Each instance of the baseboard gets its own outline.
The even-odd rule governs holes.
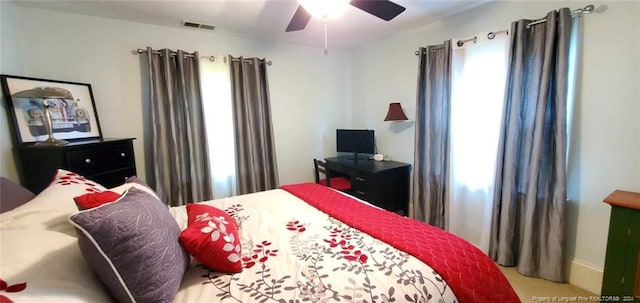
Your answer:
[[[601,291],[602,280],[603,278],[603,273],[602,269],[597,268],[592,265],[573,259],[575,260],[571,261],[569,272],[569,283],[575,286],[586,290],[599,295]]]

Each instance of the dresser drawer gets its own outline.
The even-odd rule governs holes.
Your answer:
[[[68,166],[69,170],[76,172],[82,175],[92,175],[111,170],[132,166],[134,160],[131,142],[121,142],[102,146],[94,146],[76,150],[68,151],[67,156]]]
[[[123,184],[126,180],[128,178],[132,176],[136,175],[136,171],[134,167],[129,167],[127,168],[96,175],[86,176],[88,178],[97,182],[103,186],[107,188],[111,188]]]
[[[369,178],[365,175],[356,174],[356,175],[351,177],[351,193],[357,197],[361,199],[366,200],[367,198],[367,194],[368,190],[367,181]]]

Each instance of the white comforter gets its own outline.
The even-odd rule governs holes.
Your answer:
[[[303,201],[282,190],[272,190],[259,193],[203,202],[229,212],[239,224],[244,268],[241,273],[231,275],[215,273],[192,260],[176,298],[176,302],[298,302],[302,301],[321,302],[333,301],[348,302],[455,302],[456,298],[446,283],[428,266],[413,257],[344,224],[315,209]],[[0,279],[6,283],[0,283],[0,301],[6,297],[16,302],[109,302],[111,298],[90,271],[79,252],[76,237],[61,232],[59,223],[53,231],[36,221],[41,220],[52,220],[52,212],[31,210],[23,223],[17,215],[6,216],[0,227]],[[170,209],[182,229],[186,227],[187,218],[184,206]],[[17,291],[21,287],[6,288],[27,281],[27,287]]]
[[[332,301],[351,302],[424,302],[456,302],[455,297],[448,286],[431,268],[415,258],[340,222],[319,211],[301,200],[282,190],[273,190],[265,192],[211,201],[203,203],[225,210],[233,216],[239,224],[244,263],[245,267],[241,273],[232,275],[216,273],[192,262],[176,298],[176,302],[203,302],[207,301],[238,302],[294,302],[299,301],[322,302]],[[184,206],[171,210],[181,227],[185,227],[187,217]]]

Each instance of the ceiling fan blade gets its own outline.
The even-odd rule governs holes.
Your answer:
[[[394,18],[405,10],[406,8],[388,0],[352,0],[350,4],[366,12],[382,19],[386,21],[389,21]]]
[[[312,15],[307,12],[301,5],[299,5],[286,29],[286,32],[298,31],[304,29],[310,20],[312,16]]]

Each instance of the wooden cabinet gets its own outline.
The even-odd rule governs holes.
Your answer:
[[[55,171],[59,168],[75,172],[108,188],[122,184],[127,178],[136,174],[136,169],[132,138],[125,139],[106,139],[77,142],[73,142],[63,146],[38,146],[31,144],[26,144],[19,147],[19,168],[24,186],[35,193],[38,193],[48,186],[54,175]]]
[[[612,208],[611,213],[604,271],[602,287],[601,292],[604,298],[610,298],[619,297],[616,301],[625,302],[632,302],[640,300],[640,193],[631,192],[616,190],[604,199],[604,202],[610,204]]]
[[[330,170],[332,175],[344,175],[350,178],[352,187],[349,193],[358,198],[390,211],[396,211],[401,212],[406,215],[408,213],[410,172],[411,164],[393,161],[355,160],[345,157],[325,158],[327,165],[327,169]]]

